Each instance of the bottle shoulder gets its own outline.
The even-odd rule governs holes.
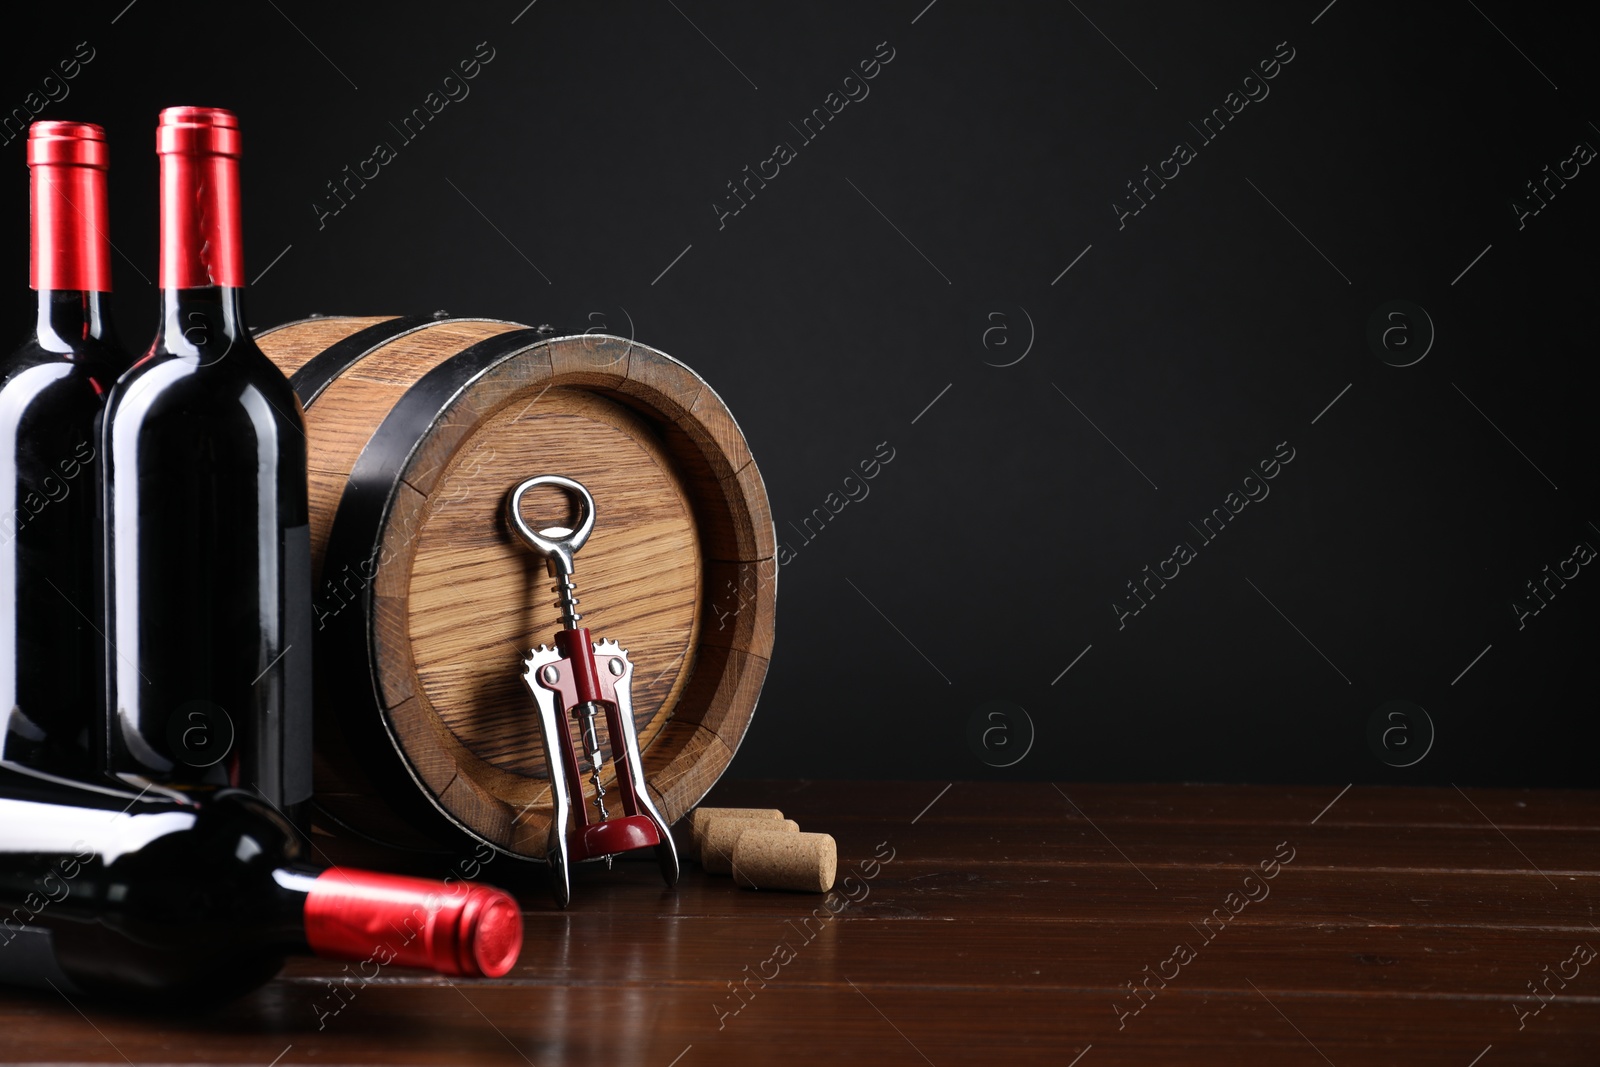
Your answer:
[[[168,347],[160,336],[134,361],[122,377],[129,378],[149,372],[153,367],[179,364],[192,368],[194,373],[219,379],[251,380],[266,389],[280,388],[291,391],[287,379],[279,368],[256,344],[253,338],[246,334],[231,340],[215,339],[200,347],[184,344]]]
[[[118,411],[133,407],[168,410],[176,407],[197,415],[225,416],[229,407],[260,407],[278,422],[292,425],[303,434],[304,420],[300,403],[286,377],[252,342],[242,342],[220,353],[205,353],[206,359],[153,347],[118,379],[107,403]]]
[[[129,813],[138,815],[181,816],[181,821],[174,821],[172,833],[151,838],[151,844],[164,841],[162,848],[189,853],[192,858],[242,871],[271,871],[287,864],[304,861],[305,846],[301,835],[288,819],[254,793],[230,787],[202,787],[191,792],[181,804],[165,801],[148,805],[150,810]]]
[[[29,338],[8,353],[0,363],[0,390],[13,394],[44,389],[54,383],[67,383],[56,389],[85,389],[102,398],[132,361],[121,349],[93,338],[78,342],[72,350],[64,352],[46,348],[35,338]]]

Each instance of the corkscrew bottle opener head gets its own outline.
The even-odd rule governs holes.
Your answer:
[[[512,528],[527,545],[544,556],[567,574],[571,574],[574,567],[574,555],[587,541],[593,529],[596,513],[594,500],[587,488],[575,480],[559,475],[540,475],[521,482],[510,493],[507,506],[507,519]],[[554,526],[535,531],[522,515],[522,502],[527,492],[541,486],[554,486],[565,490],[578,500],[579,507],[576,528]]]
[[[582,616],[578,613],[574,582],[575,554],[587,541],[594,527],[596,510],[592,495],[580,482],[560,475],[542,475],[524,480],[509,493],[507,500],[507,522],[524,543],[545,557],[550,576],[556,580],[557,606],[561,613],[563,627],[568,630],[576,629]],[[542,486],[554,486],[565,490],[578,500],[578,514],[575,527],[555,526],[536,531],[525,519],[522,512],[522,501],[528,491]]]

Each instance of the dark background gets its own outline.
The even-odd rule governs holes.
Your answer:
[[[17,108],[85,40],[95,55],[40,116],[101,122],[112,136],[116,311],[130,347],[155,328],[155,114],[172,103],[235,108],[246,132],[246,245],[253,321],[446,309],[581,330],[600,323],[677,356],[705,375],[740,419],[771,493],[779,537],[798,553],[782,571],[777,651],[765,694],[732,774],[743,776],[987,777],[1595,785],[1595,615],[1600,579],[1588,566],[1520,630],[1511,601],[1582,541],[1600,548],[1593,465],[1594,258],[1600,165],[1589,164],[1520,229],[1511,201],[1582,142],[1600,148],[1591,27],[1569,8],[1489,1],[1401,7],[1359,0],[1193,5],[894,4],[508,3],[349,7],[292,0],[221,4],[115,0],[27,24],[7,15],[0,107]],[[21,139],[5,145],[0,223],[16,331],[26,323],[27,178]],[[1282,441],[1296,457],[1211,545],[1192,531]],[[1282,42],[1295,56],[1212,144],[1190,130]],[[482,43],[495,57],[410,145],[390,129]],[[883,42],[895,57],[809,145],[792,129]],[[895,458],[809,545],[793,529],[885,441]],[[1122,630],[1113,604],[1181,540],[1199,555]],[[399,156],[320,229],[313,202],[383,139]],[[1121,229],[1113,205],[1181,139],[1198,157]],[[720,229],[715,204],[782,140],[798,157]],[[1395,299],[1415,304],[1387,350],[1366,339],[1373,313]]]

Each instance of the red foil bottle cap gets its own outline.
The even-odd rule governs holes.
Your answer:
[[[450,976],[500,977],[515,965],[522,945],[521,911],[510,894],[481,884],[444,882],[344,868],[329,868],[316,879],[304,905],[306,941],[319,956],[425,968]]]
[[[173,107],[160,112],[156,142],[160,166],[161,256],[159,284],[164,289],[200,288],[213,286],[240,287],[244,286],[240,216],[239,165],[241,142],[236,115],[222,108]]]
[[[40,121],[30,125],[27,149],[31,188],[32,234],[29,284],[35,289],[111,292],[107,197],[108,148],[104,130],[96,124],[60,121]]]

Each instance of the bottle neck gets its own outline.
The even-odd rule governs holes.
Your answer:
[[[109,294],[93,290],[43,289],[36,290],[36,313],[35,340],[46,352],[71,353],[81,348],[85,342],[115,343],[111,322]]]
[[[110,251],[108,234],[107,173],[103,166],[39,162],[30,167],[31,239],[30,286],[39,291],[111,291]]]
[[[522,947],[522,918],[515,900],[503,891],[475,883],[446,884],[438,881],[338,867],[312,873],[288,868],[274,871],[274,879],[286,899],[299,898],[305,942],[316,955],[357,962],[427,968],[446,975],[500,977],[512,968]]]
[[[295,867],[285,867],[273,870],[273,880],[277,888],[276,935],[279,943],[298,954],[307,954],[313,951],[306,932],[306,904],[315,890],[320,871]]]
[[[241,346],[255,347],[245,323],[242,288],[230,286],[207,286],[195,288],[165,288],[162,293],[162,314],[154,346],[155,351],[172,354],[204,363],[216,362]]]
[[[160,171],[160,255],[158,284],[162,290],[163,313],[154,349],[206,362],[223,357],[249,339],[242,311],[243,266],[240,199],[239,134],[235,117],[224,109],[183,107],[164,109],[157,126],[157,149]]]
[[[160,249],[159,284],[164,291],[221,287],[237,289],[244,285],[241,234],[239,164],[237,156],[205,150],[178,138],[172,146],[160,143]]]

